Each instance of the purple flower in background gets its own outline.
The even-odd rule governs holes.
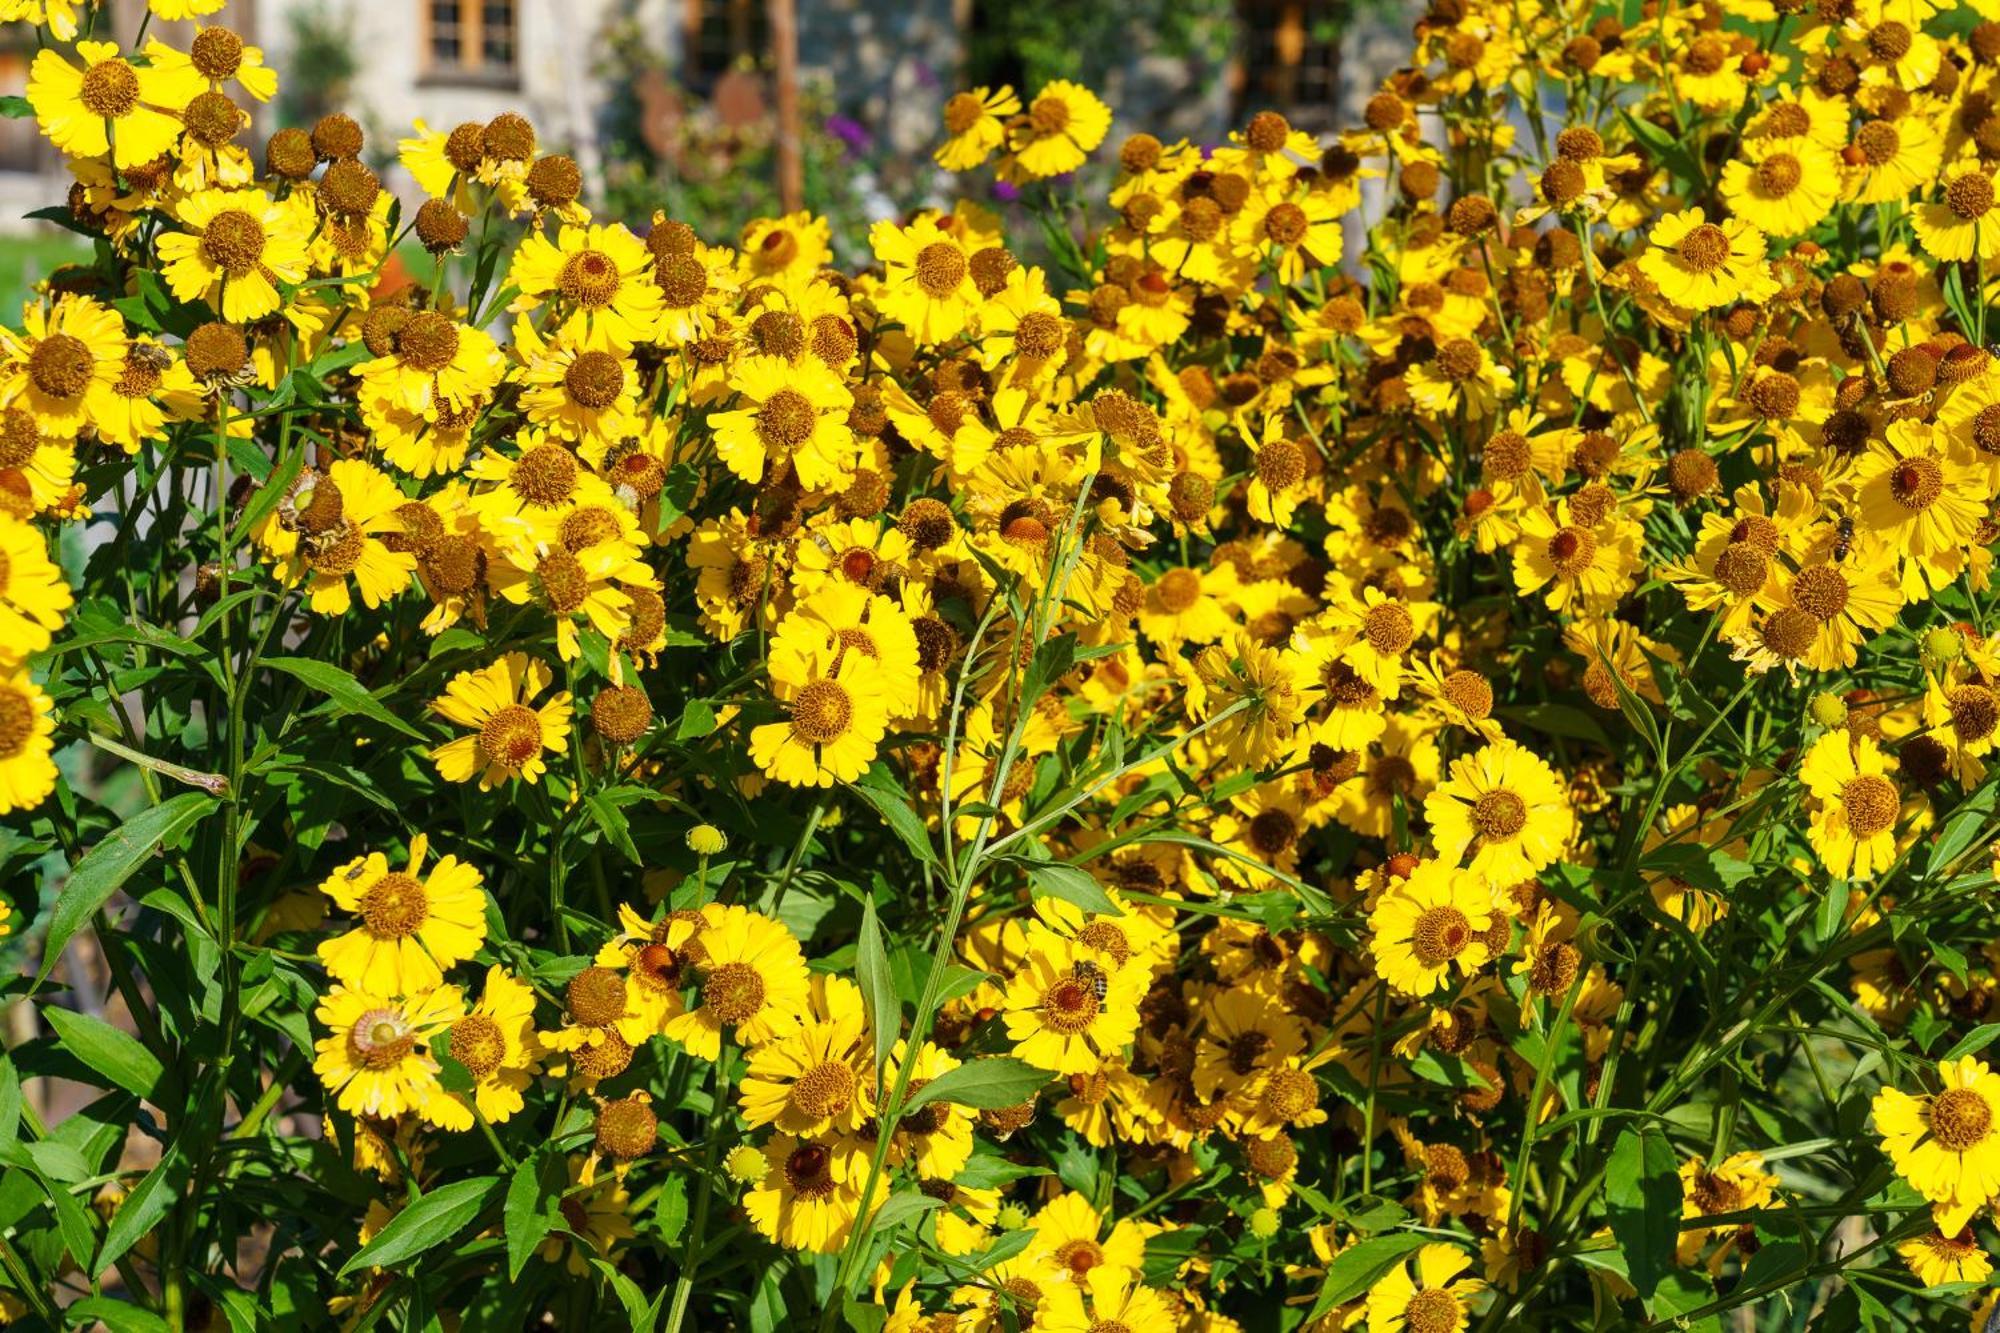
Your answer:
[[[996,199],[1009,203],[1018,202],[1022,193],[1019,187],[1009,182],[997,179],[992,183],[991,192]]]
[[[850,159],[866,153],[872,146],[872,137],[867,129],[857,121],[840,114],[828,116],[825,126],[827,132],[846,146],[845,157]]]
[[[918,60],[913,62],[913,67],[916,80],[919,87],[925,89],[934,89],[939,86],[940,81],[937,73],[927,61]]]

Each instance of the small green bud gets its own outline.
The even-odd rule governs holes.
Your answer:
[[[998,1209],[995,1215],[995,1226],[1002,1231],[1015,1231],[1027,1226],[1029,1222],[1029,1215],[1025,1207],[1018,1203],[1009,1202]]]
[[[724,1161],[725,1170],[732,1179],[743,1185],[752,1185],[761,1181],[767,1172],[767,1162],[764,1152],[747,1144],[733,1148]]]
[[[1921,640],[1920,651],[1923,662],[1928,669],[1937,670],[1954,662],[1964,655],[1965,641],[1957,630],[1947,627],[1938,627],[1927,631]]]
[[[1264,1207],[1253,1211],[1247,1220],[1248,1229],[1251,1235],[1260,1240],[1268,1240],[1276,1236],[1280,1228],[1280,1215],[1275,1209]]]
[[[728,843],[726,835],[719,829],[712,825],[704,823],[695,826],[686,834],[686,844],[689,849],[699,855],[710,856],[718,855],[727,849]]]
[[[1844,725],[1847,719],[1848,711],[1845,700],[1835,693],[1823,691],[1815,694],[1810,701],[1809,709],[1812,720],[1821,727],[1830,730]]]

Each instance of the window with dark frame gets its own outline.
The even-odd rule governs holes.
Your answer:
[[[684,83],[698,91],[706,93],[718,77],[743,64],[760,64],[769,51],[769,28],[764,0],[686,0],[684,12],[687,38]]]
[[[1318,131],[1336,128],[1340,87],[1340,35],[1348,7],[1328,0],[1237,0],[1242,36],[1242,57],[1234,123],[1242,123],[1252,111],[1267,109],[1280,110],[1298,127]]]
[[[426,76],[445,81],[461,79],[494,83],[511,83],[517,78],[518,20],[516,0],[420,0],[425,24]]]

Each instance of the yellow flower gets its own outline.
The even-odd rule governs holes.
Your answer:
[[[1739,1152],[1712,1166],[1698,1156],[1683,1163],[1679,1171],[1683,1195],[1681,1216],[1684,1220],[1760,1209],[1769,1205],[1775,1196],[1778,1179],[1764,1170],[1762,1156],[1752,1152]],[[1680,1263],[1691,1264],[1708,1241],[1733,1237],[1739,1225],[1731,1223],[1715,1227],[1693,1227],[1680,1230],[1676,1250]]]
[[[718,456],[734,475],[754,484],[764,480],[767,469],[778,478],[792,471],[801,486],[812,489],[841,485],[853,478],[855,443],[847,423],[854,397],[839,377],[814,358],[794,366],[775,356],[750,356],[739,361],[731,370],[728,385],[740,406],[709,417]]]
[[[36,527],[0,512],[0,663],[14,662],[50,646],[51,632],[61,626],[63,613],[72,606],[73,596],[61,570],[47,557],[45,540]]]
[[[832,261],[829,221],[802,210],[784,217],[755,219],[744,227],[739,244],[739,276],[743,284],[772,283],[781,287],[801,286]]]
[[[461,991],[450,985],[402,999],[337,984],[321,1001],[314,1015],[331,1034],[317,1042],[314,1069],[343,1111],[387,1120],[413,1111],[430,1119],[431,1101],[442,1097],[437,1062],[418,1045],[449,1026],[464,1013]]]
[[[179,114],[204,86],[190,71],[155,65],[136,66],[119,55],[115,42],[81,41],[75,47],[81,69],[50,47],[40,50],[32,64],[26,92],[39,124],[59,150],[74,157],[98,157],[110,152],[118,169],[138,167],[170,151],[183,129]]]
[[[856,1178],[868,1166],[830,1144],[782,1134],[773,1137],[764,1149],[767,1167],[762,1183],[744,1194],[743,1206],[759,1233],[788,1248],[827,1255],[841,1249],[859,1213],[860,1180]],[[878,1206],[885,1192],[877,1189],[875,1198]]]
[[[1058,1074],[1088,1074],[1122,1051],[1133,1038],[1138,1026],[1138,1003],[1146,988],[1149,971],[1141,962],[1117,963],[1113,957],[1082,942],[1062,937],[1037,923],[1029,927],[1028,948],[1007,983],[1002,1015],[1016,1058]]]
[[[1807,754],[1799,770],[1799,779],[1818,802],[1808,829],[1808,841],[1829,873],[1841,879],[1866,880],[1888,867],[1896,855],[1895,827],[1901,810],[1901,794],[1888,776],[1889,761],[1873,736],[1853,736],[1842,727],[1822,736]]]
[[[334,980],[375,994],[404,995],[426,991],[442,983],[443,971],[472,956],[486,937],[485,900],[479,870],[448,855],[424,874],[423,867],[429,839],[421,833],[411,840],[406,869],[391,872],[387,858],[378,851],[348,862],[329,875],[319,889],[341,909],[362,919],[355,929],[319,945],[318,955]]]
[[[792,1032],[799,1024],[806,1010],[810,979],[799,942],[782,923],[736,905],[710,904],[702,909],[697,1005],[665,1023],[661,1033],[700,1059],[719,1059],[722,1030],[729,1028],[740,1046],[754,1046]]]
[[[503,1123],[525,1107],[523,1092],[532,1085],[541,1057],[534,1021],[535,997],[533,989],[497,965],[488,968],[483,994],[469,1014],[453,1023],[443,1037],[443,1050],[467,1070],[474,1082],[470,1098],[480,1118],[493,1123]],[[465,1092],[448,1090],[443,1097],[433,1098],[427,1118],[446,1129],[468,1131],[476,1122]]]
[[[1054,80],[1042,87],[1023,115],[1009,123],[1010,158],[1003,164],[1002,175],[1016,181],[1060,175],[1078,169],[1107,136],[1113,119],[1109,107],[1089,90],[1068,80]]]
[[[1412,1264],[1400,1263],[1372,1285],[1366,1299],[1367,1333],[1457,1333],[1468,1324],[1467,1300],[1486,1288],[1480,1278],[1464,1275],[1472,1260],[1453,1245],[1435,1243],[1422,1246]]]
[[[477,777],[483,791],[517,778],[536,783],[546,769],[544,754],[566,749],[572,710],[570,693],[558,690],[537,708],[531,702],[549,688],[553,676],[548,666],[521,653],[510,653],[486,667],[457,674],[430,709],[455,724],[476,729],[475,734],[454,739],[429,752],[444,780],[464,783]]]
[[[1561,857],[1575,828],[1564,785],[1544,760],[1513,741],[1499,741],[1452,762],[1449,778],[1423,800],[1440,860],[1452,865],[1469,856],[1467,870],[1501,889],[1529,878]]]
[[[1733,217],[1719,224],[1708,222],[1704,211],[1699,207],[1665,216],[1649,231],[1650,246],[1638,256],[1638,267],[1667,300],[1690,311],[1703,311],[1744,301],[1762,300],[1777,289],[1765,263],[1766,245],[1765,236],[1747,221]]]
[[[949,138],[934,152],[934,161],[947,171],[960,172],[978,167],[1004,142],[1006,135],[1005,119],[1020,112],[1021,104],[1012,87],[1004,85],[997,90],[983,87],[956,94],[946,102],[941,116]]]
[[[308,241],[313,223],[310,214],[300,201],[275,201],[258,190],[205,189],[186,197],[173,210],[184,230],[160,235],[161,275],[179,301],[207,301],[225,321],[250,323],[278,311],[284,300],[277,284],[300,284],[308,275]]]
[[[889,220],[877,221],[869,235],[875,257],[883,263],[886,275],[876,304],[884,317],[902,325],[905,332],[922,348],[946,343],[963,332],[983,299],[973,276],[969,250],[959,235],[943,230],[935,219],[925,215],[902,227]]]
[[[350,575],[364,605],[374,610],[406,588],[417,561],[406,549],[391,549],[384,537],[402,537],[404,496],[389,477],[361,459],[337,459],[323,476],[305,481],[293,495],[290,508],[296,516],[288,529],[283,513],[275,511],[260,533],[260,540],[277,559],[280,577],[288,582],[307,581],[309,605],[313,611],[337,617],[351,610]]]
[[[1899,1243],[1895,1248],[1922,1286],[1933,1288],[1953,1283],[1984,1284],[1992,1271],[1992,1261],[1981,1247],[1972,1229],[1968,1226],[1950,1234],[1935,1229]]]
[[[638,1234],[630,1219],[630,1196],[616,1173],[596,1176],[594,1159],[570,1158],[568,1165],[569,1187],[562,1194],[563,1229],[552,1230],[537,1252],[546,1263],[564,1259],[566,1272],[576,1279],[592,1275],[591,1259],[616,1264],[624,1241],[634,1239]]]
[[[53,702],[23,669],[0,671],[0,815],[37,807],[54,789],[58,774],[52,758]]]
[[[1443,860],[1422,861],[1402,879],[1391,882],[1378,901],[1369,921],[1376,973],[1402,993],[1420,998],[1432,995],[1455,968],[1465,976],[1477,971],[1490,957],[1488,934],[1493,922],[1492,893],[1480,876],[1455,868]]]
[[[2000,1190],[2000,1076],[1972,1055],[1939,1063],[1940,1090],[1936,1094],[1913,1096],[1893,1087],[1883,1087],[1873,1099],[1873,1125],[1897,1171],[1916,1191],[1935,1205],[1939,1228],[1950,1234],[1961,1230],[1972,1215]]]
[[[0,329],[0,343],[7,353],[6,379],[0,382],[0,401],[32,412],[41,435],[70,440],[101,416],[116,417],[115,387],[121,378],[129,346],[122,317],[114,310],[87,297],[64,294],[50,307],[35,303],[24,308],[22,333]]]
[[[792,1032],[760,1045],[751,1051],[740,1089],[740,1104],[745,1121],[753,1128],[774,1124],[784,1133],[812,1138],[833,1131],[853,1134],[873,1112],[874,1055],[863,1012],[858,1004],[831,1017],[807,1022]]]
[[[1105,1236],[1106,1221],[1084,1195],[1071,1189],[1044,1205],[1030,1221],[1035,1235],[1025,1254],[1032,1261],[1040,1260],[1048,1269],[1081,1286],[1100,1270],[1128,1282],[1138,1279],[1144,1261],[1145,1231],[1131,1219],[1119,1220]]]
[[[1615,511],[1592,523],[1566,497],[1551,508],[1538,506],[1525,510],[1519,519],[1520,533],[1512,552],[1514,585],[1522,595],[1540,592],[1550,610],[1608,611],[1625,593],[1640,562],[1642,534],[1637,525]]]
[[[47,26],[58,41],[66,43],[73,41],[78,33],[77,9],[86,0],[0,0],[0,22],[23,22]]]
[[[874,659],[836,644],[788,641],[775,646],[768,667],[773,694],[785,707],[789,720],[758,725],[750,734],[750,757],[769,777],[789,785],[823,787],[858,779],[875,757],[888,725],[890,700],[882,687],[882,669]]]
[[[1860,525],[1882,538],[1903,561],[1903,592],[1917,599],[1952,582],[1965,565],[1968,550],[1983,518],[1987,493],[1983,474],[1952,453],[1944,436],[1920,422],[1898,421],[1889,425],[1886,442],[1876,440],[1854,469],[1850,481],[1858,501]]]
[[[1938,260],[1946,262],[1993,259],[2000,254],[2000,213],[1995,213],[1995,177],[1992,173],[1975,166],[1955,172],[1939,181],[1943,199],[1918,205],[1912,212],[1913,227],[1925,251]]]
[[[1720,184],[1720,195],[1734,213],[1766,235],[1782,237],[1797,235],[1811,229],[1827,216],[1839,194],[1840,180],[1838,162],[1833,149],[1806,136],[1750,138],[1743,142],[1740,156],[1724,164]]]
[[[516,251],[507,280],[524,294],[514,309],[532,309],[545,299],[554,299],[565,316],[564,332],[598,331],[620,350],[652,340],[663,309],[662,297],[653,279],[654,259],[643,243],[621,224],[562,227],[554,243],[538,230],[529,232]]]

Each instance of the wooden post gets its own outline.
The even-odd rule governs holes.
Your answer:
[[[804,208],[804,190],[798,78],[798,37],[795,0],[768,0],[768,21],[774,61],[776,127],[775,144],[778,193],[782,209],[788,213]]]

